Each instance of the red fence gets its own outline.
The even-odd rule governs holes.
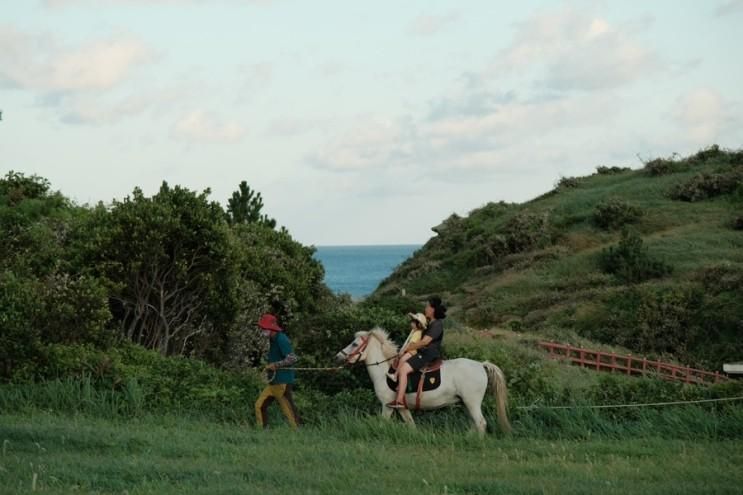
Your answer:
[[[629,375],[654,375],[666,380],[681,381],[687,383],[703,384],[707,385],[727,381],[729,377],[718,372],[713,372],[631,356],[586,349],[563,344],[547,342],[539,342],[539,346],[549,350],[550,358],[565,360],[585,368],[594,369],[598,371],[610,371],[614,373],[623,373]]]

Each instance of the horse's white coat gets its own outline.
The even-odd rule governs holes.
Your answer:
[[[424,410],[431,410],[462,402],[467,409],[477,430],[482,433],[486,432],[486,421],[481,411],[482,401],[489,385],[492,385],[498,407],[498,418],[502,431],[510,431],[505,407],[506,401],[506,389],[505,380],[501,371],[497,366],[487,362],[480,362],[464,358],[446,360],[441,367],[441,384],[437,389],[421,393],[420,408]],[[390,366],[389,360],[397,354],[397,346],[389,340],[388,335],[384,330],[375,329],[368,332],[360,332],[356,334],[354,341],[337,354],[338,360],[346,360],[350,363],[365,362],[370,377],[373,383],[375,393],[382,405],[382,415],[390,418],[394,410],[384,406],[395,398],[395,392],[388,387],[386,379]],[[403,419],[410,424],[414,424],[410,410],[398,409]],[[414,408],[416,403],[416,392],[405,395],[409,408]],[[369,339],[366,348],[360,353],[354,353],[362,344],[365,339]]]

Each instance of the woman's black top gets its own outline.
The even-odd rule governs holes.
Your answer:
[[[424,334],[432,339],[431,343],[422,350],[428,359],[441,357],[441,347],[443,339],[443,321],[438,319],[432,321],[429,325]]]

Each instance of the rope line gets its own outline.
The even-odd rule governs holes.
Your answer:
[[[729,402],[743,400],[743,396],[738,397],[731,397],[711,399],[706,399],[687,401],[677,401],[663,402],[647,403],[625,404],[601,405],[585,405],[563,406],[540,406],[536,405],[524,406],[519,406],[515,409],[527,410],[542,409],[558,410],[563,409],[604,409],[619,408],[642,407],[680,405],[706,403],[721,402]]]

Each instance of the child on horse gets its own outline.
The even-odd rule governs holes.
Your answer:
[[[418,371],[428,364],[441,357],[441,346],[443,339],[443,320],[446,316],[447,309],[437,295],[428,300],[424,311],[425,317],[429,322],[422,337],[419,341],[408,344],[404,352],[421,351],[410,357],[398,367],[398,385],[396,399],[386,404],[390,408],[402,408],[406,407],[403,399],[407,389],[408,375],[414,371]]]

